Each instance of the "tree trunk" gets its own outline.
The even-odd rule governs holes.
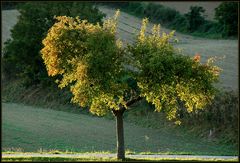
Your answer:
[[[123,105],[120,104],[119,106],[119,110],[112,109],[112,112],[116,118],[116,127],[117,143],[117,159],[125,160],[125,151],[124,140],[124,136],[123,119],[123,114],[126,109]],[[128,101],[126,105],[129,106],[138,101],[142,99],[142,97],[136,97],[138,98],[133,99],[129,101]]]
[[[116,118],[116,127],[117,143],[117,159],[119,159],[124,160],[125,158],[125,153],[124,140],[124,136],[123,119],[123,114],[125,110],[125,108],[120,107],[120,109],[118,110],[113,110],[113,112]]]

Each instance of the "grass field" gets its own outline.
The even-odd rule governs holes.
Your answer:
[[[85,152],[95,152],[95,151],[115,153],[116,146],[115,129],[115,121],[109,119],[92,116],[81,114],[76,114],[48,109],[36,108],[19,104],[3,103],[2,106],[2,147],[3,151],[14,151],[31,152],[57,150],[62,151]],[[131,124],[125,121],[125,146],[128,153],[135,153],[174,154],[207,155],[237,155],[237,148],[230,145],[224,145],[196,137],[176,128],[164,127],[157,129],[146,128]]]
[[[110,161],[119,162],[122,160],[118,160],[115,158],[110,158],[106,157],[102,158],[88,157],[72,158],[64,157],[5,157],[1,159],[3,160],[1,161],[7,162],[11,162],[11,161],[15,162],[20,161],[31,161],[36,162],[34,161],[49,162],[53,162],[66,161],[70,162],[89,161]],[[135,159],[129,158],[127,158],[123,161],[130,162],[149,162],[147,161],[156,162],[162,161],[160,162],[170,162],[168,161],[175,162],[173,161],[192,162],[199,161],[224,162],[227,160],[223,159],[196,159],[178,158],[171,159],[157,158],[133,158]],[[226,161],[231,162],[235,162],[238,160],[236,159],[229,159]]]

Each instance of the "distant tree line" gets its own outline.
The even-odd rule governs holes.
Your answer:
[[[159,23],[171,29],[174,29],[180,32],[187,33],[191,33],[194,35],[206,37],[218,38],[237,37],[238,31],[238,2],[222,2],[215,10],[215,18],[216,22],[212,21],[206,20],[203,15],[205,11],[204,7],[198,6],[191,6],[189,12],[183,15],[174,9],[158,4],[138,2],[110,2],[112,3],[101,2],[101,4],[107,5],[112,7],[119,8],[124,11],[137,16],[142,17],[147,17],[154,23]]]

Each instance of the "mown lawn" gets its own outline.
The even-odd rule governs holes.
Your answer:
[[[50,109],[46,109],[10,103],[2,103],[2,147],[3,151],[11,151],[34,152],[56,150],[60,151],[81,152],[88,152],[105,151],[111,153],[116,153],[115,121],[109,119],[93,116],[81,114],[77,114],[54,110]],[[165,127],[157,129],[145,128],[125,122],[125,147],[128,153],[141,154],[145,153],[168,154],[180,154],[203,155],[237,155],[238,151],[236,148],[230,145],[220,144],[187,134],[180,131],[175,128]]]

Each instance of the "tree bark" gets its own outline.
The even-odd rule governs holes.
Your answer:
[[[123,114],[126,109],[125,107],[120,104],[118,110],[112,109],[112,112],[116,118],[116,127],[117,143],[117,159],[125,160],[125,152],[124,139],[124,135],[123,118]],[[138,101],[142,99],[141,97],[137,97],[136,99],[131,100],[127,102],[127,106],[129,106]]]
[[[119,159],[124,160],[125,158],[125,154],[124,139],[124,135],[123,120],[123,112],[118,112],[116,115],[116,125],[117,141],[117,159]]]
[[[125,158],[125,153],[124,140],[124,136],[123,119],[123,114],[126,109],[123,106],[119,105],[119,110],[115,110],[113,109],[112,111],[116,119],[116,128],[117,144],[117,159],[119,159],[124,160]]]

